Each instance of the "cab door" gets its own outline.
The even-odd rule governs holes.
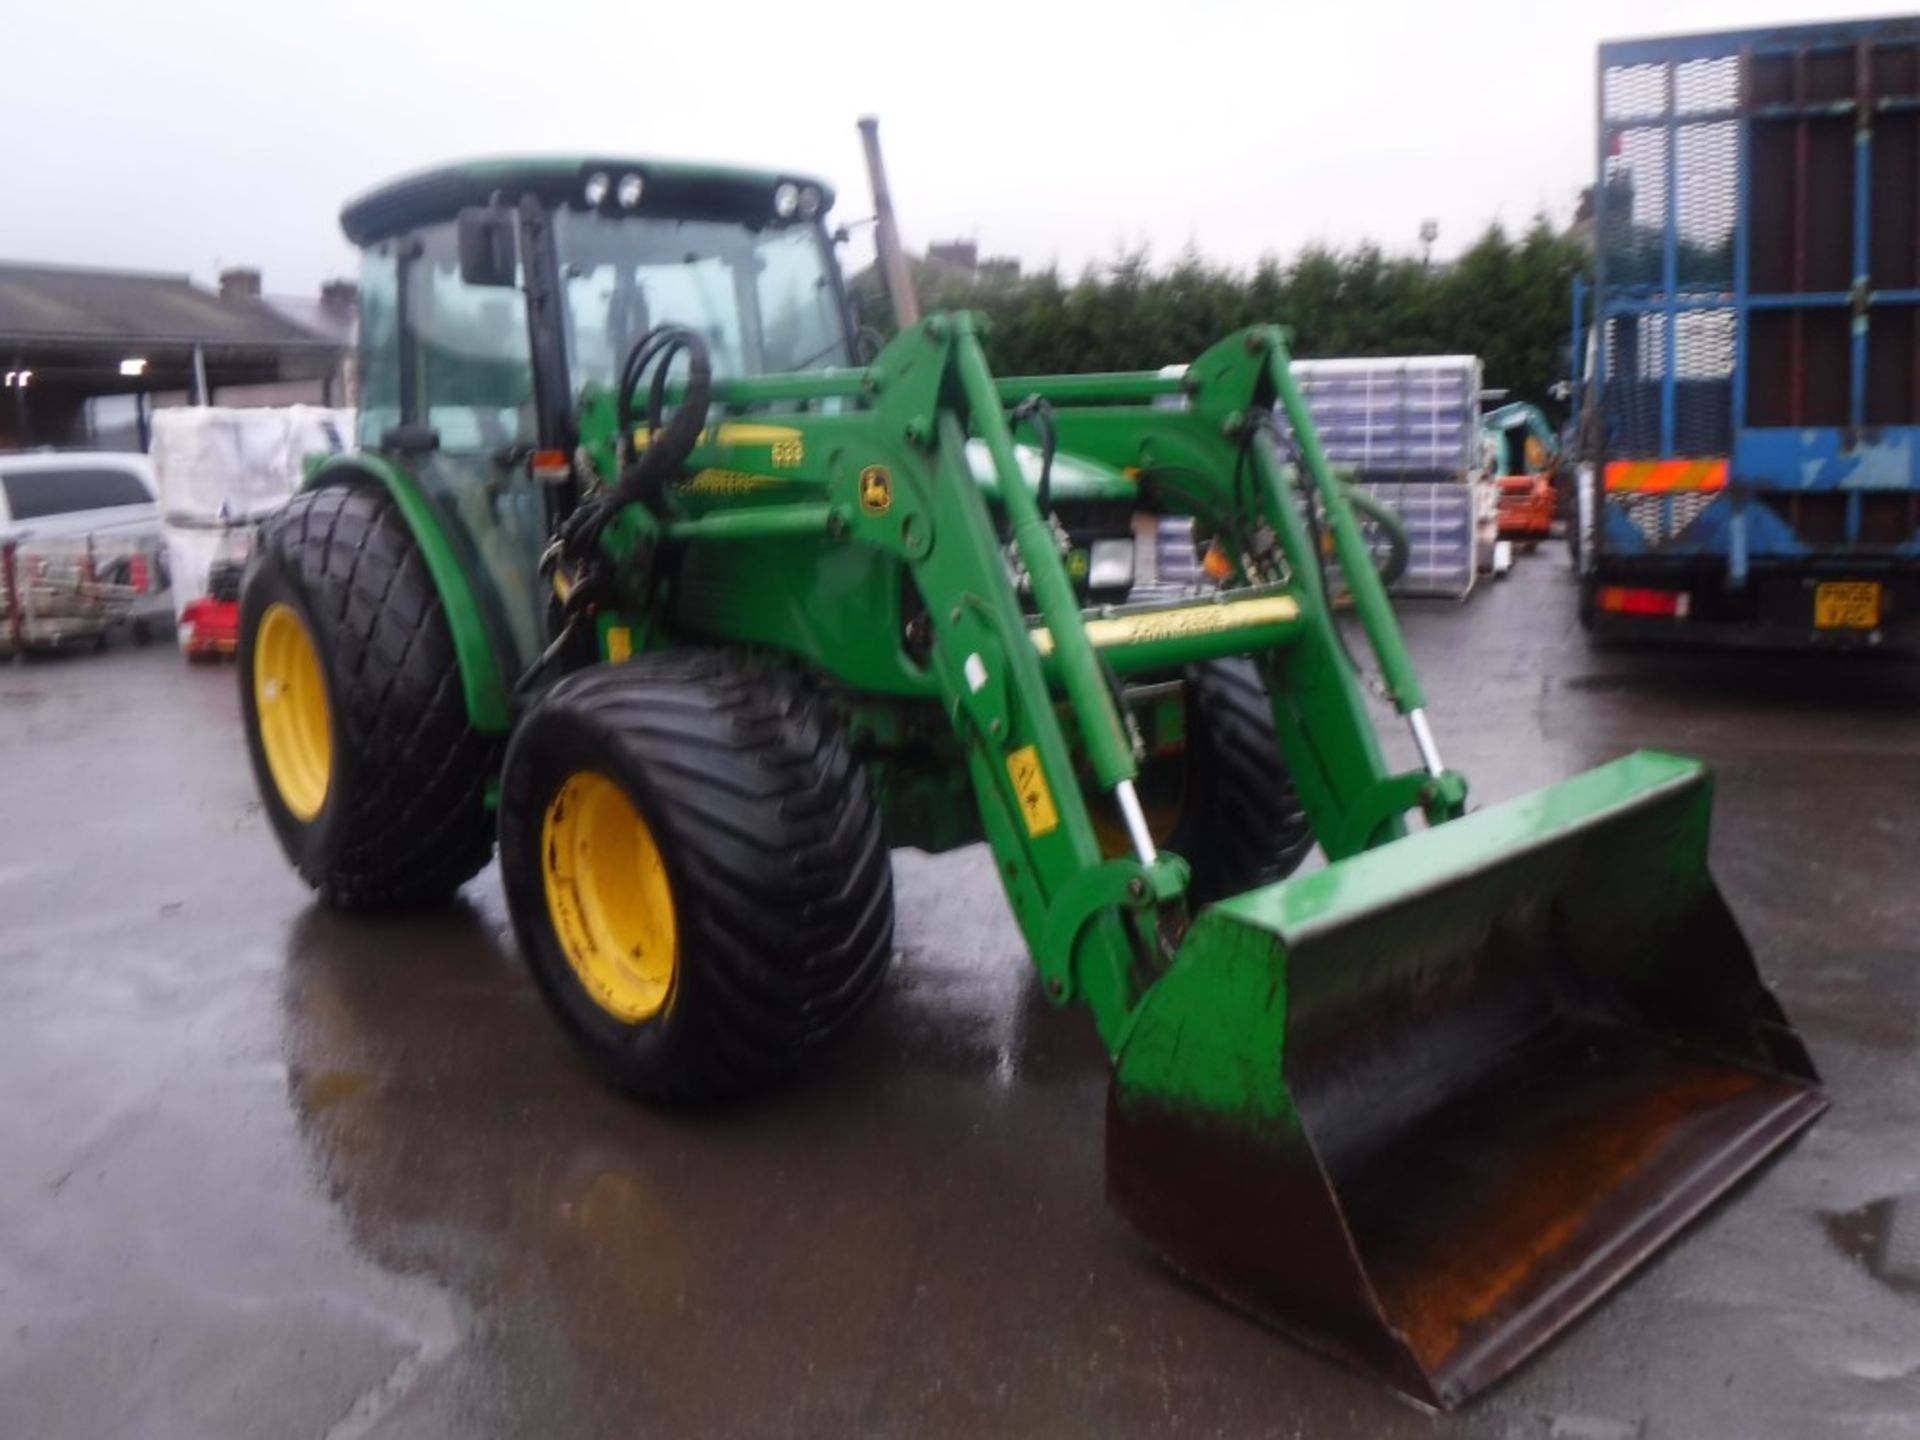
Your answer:
[[[509,675],[523,674],[545,648],[545,604],[537,573],[546,533],[544,512],[529,462],[538,439],[524,284],[518,267],[513,285],[470,285],[462,277],[455,222],[423,227],[370,252],[363,278],[361,444],[387,452],[406,466],[424,488],[473,580]]]

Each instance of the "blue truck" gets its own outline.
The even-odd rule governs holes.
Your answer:
[[[1598,636],[1817,647],[1920,648],[1920,16],[1603,43],[1599,51],[1594,285],[1576,305],[1576,355],[1584,357],[1576,547],[1583,623]]]

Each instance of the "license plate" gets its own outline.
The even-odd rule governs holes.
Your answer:
[[[1882,586],[1877,582],[1822,582],[1816,586],[1814,600],[1814,623],[1817,629],[1874,629],[1880,624]]]

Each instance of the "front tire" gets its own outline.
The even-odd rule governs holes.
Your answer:
[[[298,494],[264,526],[245,576],[239,625],[239,678],[250,756],[269,821],[294,868],[329,904],[356,910],[408,908],[444,901],[488,862],[493,840],[484,794],[497,766],[499,743],[470,726],[444,608],[413,537],[383,489],[351,482]]]
[[[594,667],[558,683],[518,727],[507,755],[500,805],[501,872],[516,932],[542,994],[590,1062],[619,1088],[657,1101],[699,1102],[761,1088],[843,1031],[875,996],[891,951],[893,916],[890,860],[868,779],[838,725],[801,681],[720,652],[693,650],[643,656],[616,667]]]
[[[1189,668],[1187,804],[1169,845],[1192,865],[1192,899],[1201,904],[1287,878],[1311,851],[1315,839],[1282,756],[1264,683],[1253,662],[1236,656]]]
[[[1180,752],[1148,761],[1136,785],[1153,840],[1187,859],[1191,874],[1189,896],[1201,905],[1288,877],[1310,852],[1315,840],[1281,753],[1264,684],[1253,662],[1236,657],[1193,665],[1184,673],[1186,746]],[[1126,830],[1110,796],[1093,800],[1093,816],[1103,852],[1110,856],[1132,853]]]

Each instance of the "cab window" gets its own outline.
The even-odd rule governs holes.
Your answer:
[[[398,266],[392,241],[365,250],[362,260],[359,303],[359,333],[356,431],[361,446],[375,449],[387,431],[401,422],[398,312]]]
[[[532,364],[522,288],[471,287],[461,280],[455,226],[449,223],[426,228],[417,233],[418,249],[403,268],[406,295],[405,320],[411,333],[420,421],[438,433],[441,447],[453,451],[490,451],[535,440]]]

